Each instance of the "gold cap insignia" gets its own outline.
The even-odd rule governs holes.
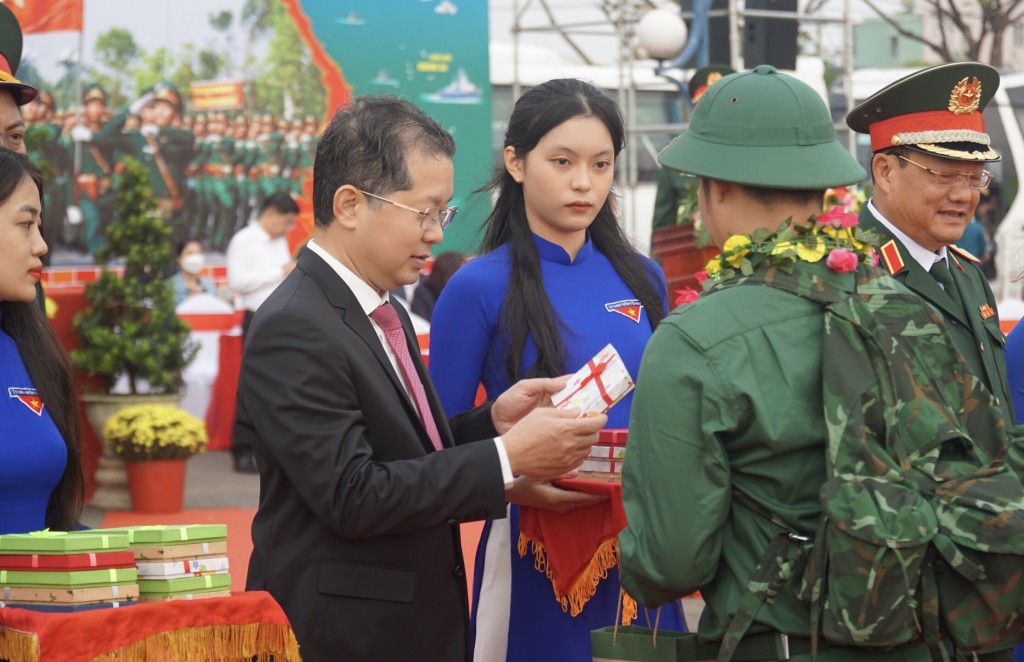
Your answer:
[[[713,72],[708,74],[705,85],[709,86],[721,79],[723,76],[721,72]]]
[[[981,96],[981,84],[977,77],[972,77],[971,83],[966,76],[951,91],[948,110],[955,115],[969,114],[978,110]]]

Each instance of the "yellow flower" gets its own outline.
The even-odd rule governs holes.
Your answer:
[[[751,241],[750,238],[744,235],[733,235],[728,238],[723,247],[723,254],[727,255],[726,259],[731,266],[738,268],[742,262],[743,258],[750,252]]]
[[[720,272],[721,266],[719,258],[717,256],[711,259],[705,266],[705,270],[708,274],[708,276],[713,278]]]
[[[57,303],[52,298],[48,297],[44,297],[45,305],[45,314],[48,319],[55,319],[59,311],[59,307]]]
[[[783,255],[790,252],[795,248],[792,242],[787,240],[788,241],[780,241],[772,250],[770,254],[774,256]]]
[[[811,235],[797,243],[797,255],[802,260],[813,263],[820,261],[824,256],[826,252],[826,242],[819,236],[815,235]]]
[[[131,460],[156,459],[182,459],[204,450],[208,442],[205,427],[202,421],[180,409],[165,405],[136,405],[122,410],[113,416],[104,427],[104,438],[114,452],[124,458]]]

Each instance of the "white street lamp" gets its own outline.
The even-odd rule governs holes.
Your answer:
[[[674,9],[663,8],[647,12],[640,20],[637,25],[636,32],[641,48],[652,58],[658,60],[673,59],[682,50],[687,38],[687,28],[678,10]]]

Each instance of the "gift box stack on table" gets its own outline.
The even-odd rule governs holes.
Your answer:
[[[123,533],[88,532],[69,534],[61,532],[44,531],[28,534],[0,535],[0,605],[49,612],[70,612],[134,605],[139,595],[134,557],[129,548],[129,537]]]
[[[144,526],[94,530],[103,533],[126,535],[138,572],[139,602],[160,602],[170,600],[192,600],[229,596],[231,580],[227,555],[227,526],[222,524],[195,524],[179,526]]]

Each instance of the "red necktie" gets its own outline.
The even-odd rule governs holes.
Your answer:
[[[429,437],[436,450],[442,450],[442,445],[437,427],[429,406],[423,385],[418,376],[409,350],[405,334],[400,320],[392,305],[386,302],[370,313],[370,317],[384,332],[404,376]]]

